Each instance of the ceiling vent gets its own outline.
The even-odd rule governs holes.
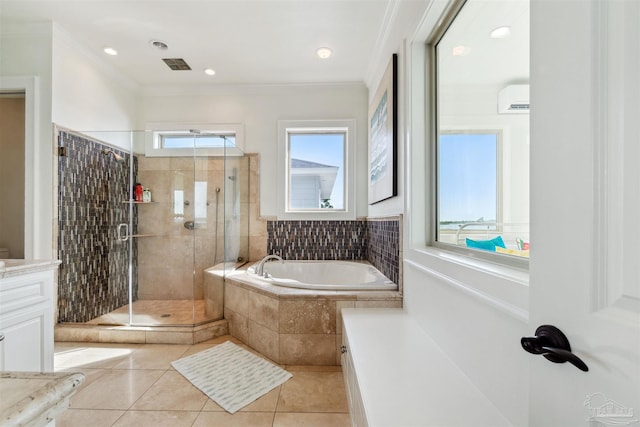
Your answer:
[[[191,70],[191,67],[181,58],[163,58],[162,60],[166,63],[168,67],[175,71],[187,70]]]
[[[521,85],[511,85],[506,87],[498,92],[498,114],[525,114],[529,113],[529,84],[523,84]]]

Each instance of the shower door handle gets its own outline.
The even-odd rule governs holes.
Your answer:
[[[128,224],[124,223],[122,223],[118,225],[117,230],[117,239],[120,241],[124,242],[128,240],[129,236],[129,229]],[[124,234],[123,232],[124,229]]]

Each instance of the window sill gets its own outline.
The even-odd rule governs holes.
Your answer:
[[[525,323],[528,323],[529,297],[529,274],[526,270],[497,264],[492,262],[474,258],[432,247],[410,248],[405,255],[405,263],[436,280],[441,283],[454,287],[460,291],[496,308]]]

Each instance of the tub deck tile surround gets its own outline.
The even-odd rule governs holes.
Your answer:
[[[287,299],[280,302],[279,319],[279,332],[283,334],[302,334],[306,333],[317,334],[336,334],[336,302],[325,298],[310,300],[306,299],[300,300]]]
[[[320,365],[336,365],[336,357],[335,334],[280,334],[280,363],[284,364],[307,365],[305,364]],[[312,360],[314,363],[307,363]]]
[[[231,335],[280,364],[327,365],[339,365],[341,362],[339,349],[342,341],[342,328],[341,309],[346,308],[387,307],[398,308],[402,306],[402,295],[396,291],[321,291],[287,288],[256,281],[246,274],[246,266],[225,278],[225,317],[229,322],[229,331]]]
[[[262,294],[254,292],[249,292],[249,311],[253,314],[253,318],[257,324],[261,325],[272,330],[278,330],[278,314],[280,309],[280,305],[279,301]]]

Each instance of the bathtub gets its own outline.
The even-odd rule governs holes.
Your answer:
[[[247,269],[246,274],[256,280],[279,286],[304,289],[329,290],[397,290],[397,286],[370,264],[361,262],[339,261],[289,261],[285,260],[284,263],[273,261],[265,263],[263,270],[268,273],[267,277],[255,275],[255,270],[258,262]]]

